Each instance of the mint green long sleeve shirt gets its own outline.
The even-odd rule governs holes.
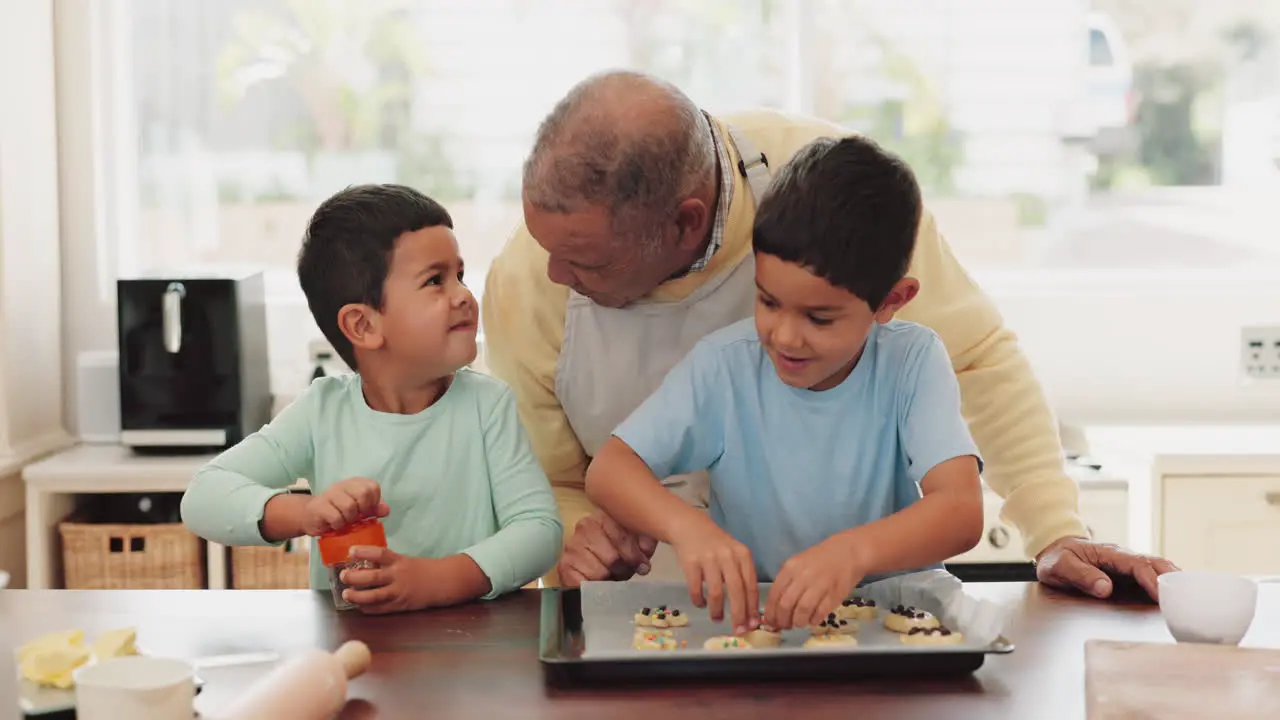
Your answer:
[[[391,514],[383,520],[390,549],[405,556],[439,558],[465,552],[492,582],[488,599],[513,590],[545,574],[556,564],[562,541],[562,525],[548,480],[533,455],[509,389],[499,380],[464,368],[438,402],[413,416],[373,411],[365,402],[358,374],[318,379],[273,421],[197,470],[182,500],[182,520],[197,536],[230,546],[267,545],[259,526],[266,502],[303,478],[317,495],[346,477],[368,477],[378,482]],[[326,590],[330,584],[313,542],[310,564],[310,587]]]

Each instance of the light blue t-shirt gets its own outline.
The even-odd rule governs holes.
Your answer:
[[[465,552],[492,582],[491,597],[513,590],[551,570],[559,556],[563,531],[551,487],[528,443],[511,392],[503,382],[465,368],[456,373],[450,388],[432,405],[416,415],[377,412],[366,404],[358,374],[316,379],[300,397],[263,428],[216,457],[196,473],[182,500],[182,519],[195,534],[226,545],[265,545],[258,528],[266,502],[303,477],[316,495],[342,479],[361,476],[377,481],[391,514],[383,520],[390,549],[406,556],[440,558]],[[311,588],[328,589],[328,577],[313,543],[310,572]]]
[[[979,454],[961,412],[957,380],[941,340],[925,326],[900,321],[874,326],[854,371],[838,386],[822,392],[794,388],[781,382],[758,337],[750,317],[705,337],[668,373],[659,389],[616,429],[615,435],[628,444],[659,478],[706,469],[710,475],[710,509],[712,520],[751,550],[761,582],[772,580],[788,558],[842,531],[886,517],[922,497],[919,484],[929,470],[948,459]]]

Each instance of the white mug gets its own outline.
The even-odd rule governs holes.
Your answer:
[[[193,665],[183,660],[136,655],[109,659],[80,668],[74,673],[77,719],[82,720],[192,720],[195,693]]]

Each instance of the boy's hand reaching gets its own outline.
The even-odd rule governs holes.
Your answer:
[[[724,603],[726,596],[729,601],[731,620],[735,633],[743,633],[755,628],[759,622],[758,582],[753,559],[747,547],[734,539],[708,518],[703,517],[692,523],[677,537],[671,537],[672,545],[684,570],[693,604],[700,608],[709,606],[712,620],[718,622],[724,618]],[[706,587],[705,598],[703,591],[704,583]]]
[[[348,478],[333,485],[320,494],[311,498],[305,507],[302,519],[302,529],[307,536],[316,536],[338,530],[365,517],[386,517],[389,513],[389,507],[381,498],[379,485],[373,480],[366,478]]]
[[[865,575],[858,551],[848,537],[836,535],[788,559],[781,567],[767,598],[764,622],[774,628],[785,629],[817,625],[850,594]]]

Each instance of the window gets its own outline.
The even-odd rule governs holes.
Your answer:
[[[454,216],[474,284],[482,282],[486,267],[519,219],[519,170],[539,119],[565,90],[593,69],[637,65],[671,78],[711,106],[780,105],[785,44],[766,16],[765,3],[709,2],[687,10],[681,2],[564,0],[317,2],[270,0],[192,3],[181,0],[132,0],[130,19],[138,189],[137,248],[121,256],[121,272],[134,272],[142,266],[245,265],[273,268],[276,293],[288,294],[296,283],[290,274],[307,216],[320,200],[350,183],[399,182],[420,188],[444,203]],[[738,79],[722,83],[716,70],[733,66]]]
[[[1103,32],[1097,28],[1089,28],[1090,55],[1090,59],[1089,63],[1091,67],[1102,67],[1111,66],[1114,62],[1109,43]]]
[[[1258,188],[1280,189],[1280,170],[1271,155],[1280,85],[1280,12],[1253,0],[1039,0],[387,0],[348,2],[335,0],[106,0],[116,16],[103,41],[126,71],[113,89],[128,143],[108,143],[129,186],[110,207],[123,231],[109,252],[120,274],[167,266],[264,266],[275,307],[299,306],[292,266],[305,220],[319,200],[345,184],[398,180],[437,196],[453,211],[475,289],[519,217],[519,168],[538,122],[569,86],[595,70],[626,65],[665,76],[712,112],[762,105],[829,118],[875,138],[910,161],[925,188],[928,201],[961,261],[995,293],[1049,383],[1078,388],[1081,366],[1058,359],[1110,314],[1130,312],[1122,299],[1139,292],[1133,311],[1180,316],[1173,329],[1225,321],[1214,296],[1234,274],[1269,276],[1256,284],[1267,298],[1280,271],[1280,241]],[[1214,384],[1199,389],[1196,404],[1225,389],[1236,400],[1233,357],[1218,351],[1174,366],[1149,396],[1186,390],[1173,377],[1211,369]],[[1137,316],[1129,328],[1106,331],[1106,341],[1130,354],[1154,353],[1169,337],[1164,317]],[[295,337],[272,340],[296,365],[313,330],[298,307],[274,326]],[[1106,387],[1128,392],[1151,373],[1111,370]],[[1224,322],[1280,321],[1250,310]],[[1102,400],[1090,391],[1090,403],[1122,407],[1126,397]],[[1024,302],[1027,295],[1051,298],[1051,307]],[[1084,395],[1061,389],[1069,404]]]

